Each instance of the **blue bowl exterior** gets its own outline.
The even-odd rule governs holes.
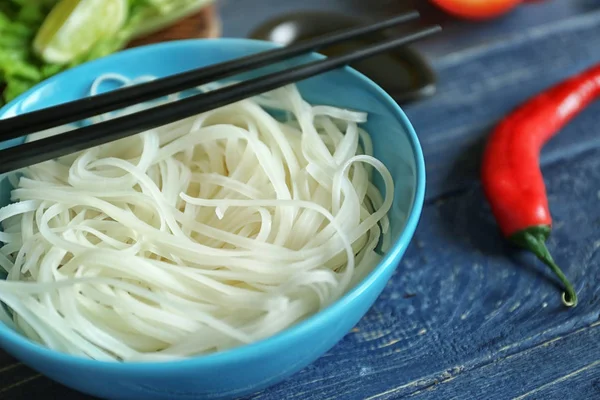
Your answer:
[[[121,399],[157,399],[232,398],[252,393],[279,382],[311,363],[336,344],[365,314],[382,291],[401,259],[415,231],[421,212],[425,188],[425,170],[422,152],[416,135],[406,116],[393,100],[369,79],[349,68],[344,68],[299,83],[300,90],[308,101],[351,108],[368,112],[369,120],[366,126],[373,137],[375,153],[391,171],[396,183],[394,204],[390,213],[394,242],[381,263],[361,282],[333,305],[282,333],[256,343],[216,354],[165,363],[107,363],[75,357],[50,350],[25,338],[8,327],[0,324],[0,346],[31,367],[67,386],[102,398]],[[163,76],[269,49],[275,46],[271,43],[242,39],[220,39],[216,40],[192,40],[164,43],[130,50],[83,65],[45,81],[0,110],[0,119],[86,96],[92,80],[102,73],[115,72],[131,77],[149,74]],[[286,63],[290,66],[323,57],[316,53]],[[9,188],[4,184],[0,189],[0,204],[8,203]]]

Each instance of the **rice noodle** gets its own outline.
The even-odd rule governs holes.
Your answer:
[[[332,303],[373,268],[380,258],[375,250],[390,226],[387,217],[394,191],[392,177],[384,165],[373,157],[369,134],[357,126],[368,118],[365,113],[306,103],[293,85],[108,144],[24,169],[11,194],[14,203],[0,209],[0,242],[0,270],[6,270],[8,279],[0,281],[0,299],[11,312],[0,311],[0,319],[34,340],[59,351],[100,360],[167,360],[214,352],[253,342],[280,332]],[[97,94],[107,80],[125,86],[152,79],[146,76],[133,80],[110,73],[95,80],[90,93]],[[386,187],[382,195],[371,181],[373,171],[380,174]],[[266,110],[283,111],[287,121],[282,123]],[[115,113],[96,118],[100,120],[113,117]],[[174,100],[174,95],[159,102]]]

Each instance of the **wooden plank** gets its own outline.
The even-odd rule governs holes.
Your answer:
[[[528,98],[559,81],[600,61],[600,10],[552,26],[514,35],[505,42],[498,45],[467,50],[440,58],[435,63],[439,76],[438,92],[431,99],[404,107],[418,134],[425,154],[428,178],[427,198],[432,199],[471,187],[478,182],[481,151],[490,130],[505,115]],[[542,155],[542,163],[550,163],[600,146],[600,138],[595,127],[600,123],[600,103],[592,105],[579,117],[574,120],[554,139],[545,148]]]
[[[572,333],[545,342],[539,345],[469,372],[456,375],[429,387],[411,394],[410,397],[417,400],[498,398],[519,400],[530,399],[542,399],[547,400],[595,398],[600,397],[600,322]],[[381,400],[394,398],[391,393],[374,397]]]
[[[216,38],[220,36],[221,32],[221,22],[216,10],[215,4],[211,4],[198,11],[198,12],[183,19],[176,24],[172,25],[152,34],[139,38],[130,43],[128,47],[134,47],[167,41],[183,39],[198,38]]]

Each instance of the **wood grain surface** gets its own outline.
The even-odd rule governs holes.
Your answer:
[[[128,47],[136,47],[149,44],[180,39],[201,38],[215,38],[221,36],[221,22],[217,12],[215,3],[203,8],[197,13],[187,17],[175,24],[160,31],[135,40]]]
[[[532,14],[528,23],[521,11],[492,24],[493,28],[469,24],[454,24],[447,35],[423,47],[440,78],[436,96],[404,108],[419,134],[425,152],[428,179],[427,198],[418,231],[400,266],[373,308],[337,346],[304,370],[284,382],[250,398],[263,400],[392,399],[509,399],[572,400],[600,398],[600,103],[596,103],[569,124],[543,151],[542,162],[555,228],[548,247],[575,284],[581,302],[574,310],[562,307],[558,283],[539,261],[503,242],[481,192],[477,177],[481,146],[490,129],[505,113],[540,90],[600,60],[600,1],[590,0],[553,0],[526,8]],[[0,398],[12,400],[31,399],[84,399],[88,398],[52,382],[0,352]],[[250,29],[261,21],[255,8],[284,6],[271,0],[223,0],[220,7],[224,34]],[[288,4],[288,8],[337,8],[342,0]],[[463,36],[470,29],[483,29],[488,36],[485,40]],[[353,0],[343,3],[361,11],[366,7]],[[239,25],[245,11],[246,26]],[[534,10],[544,13],[547,23]]]

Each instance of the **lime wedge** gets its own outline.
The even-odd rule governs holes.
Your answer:
[[[96,43],[103,38],[113,35],[121,29],[125,22],[127,16],[128,6],[127,0],[61,0],[52,10],[45,19],[36,36],[33,46],[36,53],[46,62],[60,64],[68,63],[78,56],[89,50]]]

